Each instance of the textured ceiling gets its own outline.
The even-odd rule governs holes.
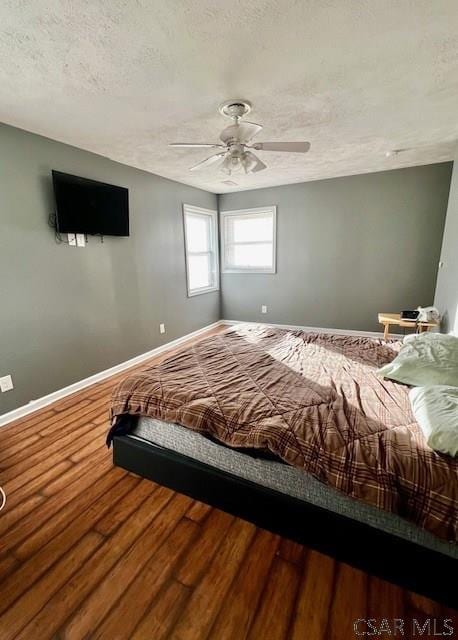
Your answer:
[[[207,0],[2,0],[0,7],[0,120],[154,173],[218,193],[451,160],[456,155],[458,134],[458,0],[449,0]],[[208,150],[180,150],[167,147],[172,141],[215,141],[227,121],[216,112],[220,102],[233,97],[247,98],[254,104],[249,119],[265,127],[255,140],[309,140],[313,146],[307,155],[258,152],[269,168],[256,175],[232,177],[239,185],[231,188],[222,182],[229,177],[214,172],[190,173],[188,168],[209,155]],[[387,149],[415,148],[387,158]]]

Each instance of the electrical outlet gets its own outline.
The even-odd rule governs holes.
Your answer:
[[[262,305],[261,308],[261,312],[262,314],[266,314],[267,312],[267,307],[266,305]]]
[[[72,233],[67,233],[68,241],[69,246],[77,246],[76,239],[76,234]]]
[[[161,334],[165,334],[166,333],[165,324],[162,323],[159,325],[159,329]]]
[[[14,387],[11,375],[7,375],[5,376],[0,378],[0,388],[1,392],[6,392],[13,389]]]
[[[85,247],[86,243],[86,241],[85,234],[76,234],[76,243],[78,247]]]

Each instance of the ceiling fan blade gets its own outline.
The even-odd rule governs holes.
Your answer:
[[[190,168],[190,171],[200,170],[215,165],[219,162],[223,161],[224,156],[226,156],[226,152],[222,152],[214,155],[198,163]]]
[[[267,168],[267,165],[262,162],[256,155],[249,151],[245,151],[244,156],[245,165],[247,173],[255,173],[263,170]]]
[[[258,124],[245,121],[240,121],[238,124],[239,132],[239,136],[240,142],[247,143],[261,131],[263,127]]]
[[[224,148],[224,145],[223,145],[216,143],[172,143],[168,145],[172,147],[183,148]]]
[[[258,133],[262,130],[262,126],[257,124],[243,121],[239,121],[239,122],[228,126],[220,133],[220,140],[226,144],[230,141],[235,141],[239,143],[247,143]]]
[[[304,153],[308,152],[311,146],[309,142],[262,142],[253,144],[252,147],[257,150],[271,151],[284,152],[289,152]]]

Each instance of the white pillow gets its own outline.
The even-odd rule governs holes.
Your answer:
[[[436,451],[455,457],[458,453],[458,387],[435,385],[436,386],[417,387],[410,390],[409,395],[413,412],[415,417],[427,440],[427,444]]]
[[[387,378],[413,386],[446,385],[458,386],[458,337],[437,333],[424,333],[416,336],[411,336],[404,342],[398,355],[394,360],[378,370],[379,374]]]

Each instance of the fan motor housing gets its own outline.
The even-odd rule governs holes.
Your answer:
[[[239,124],[234,124],[236,125],[231,125],[227,127],[222,131],[220,135],[220,139],[223,143],[227,145],[240,143]]]

